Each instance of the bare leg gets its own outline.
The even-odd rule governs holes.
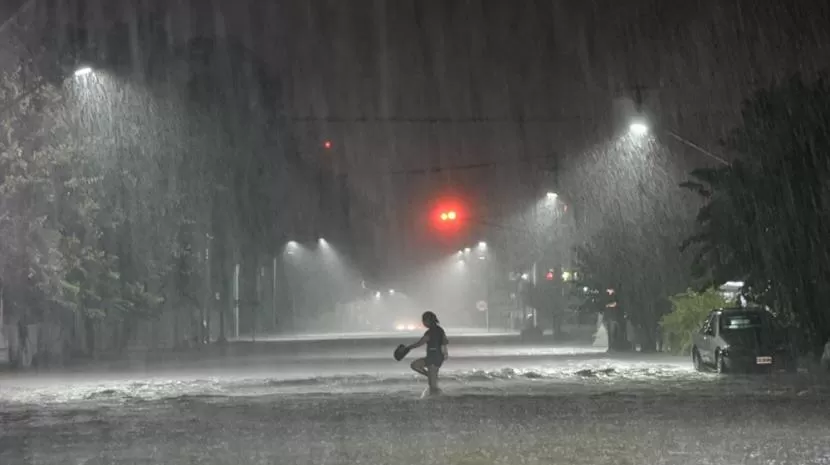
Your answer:
[[[429,391],[431,395],[436,395],[442,393],[438,386],[438,377],[439,367],[432,365],[434,366],[428,366],[428,371]]]
[[[424,376],[429,377],[428,372],[426,368],[426,361],[423,357],[412,362],[410,366],[412,370]]]

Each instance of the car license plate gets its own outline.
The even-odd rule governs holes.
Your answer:
[[[755,362],[759,365],[767,365],[772,364],[772,357],[757,357]]]

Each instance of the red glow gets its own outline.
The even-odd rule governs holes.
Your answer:
[[[331,149],[333,145],[331,141],[330,140],[326,140],[325,142],[324,140],[323,147],[326,149]]]
[[[464,229],[466,221],[465,210],[460,202],[456,200],[444,198],[437,201],[431,206],[430,221],[433,228],[447,234],[454,234]]]
[[[549,281],[553,281],[554,279],[554,275],[553,271],[550,271],[546,274],[545,279]]]
[[[458,213],[454,210],[450,210],[446,211],[442,211],[440,214],[440,219],[445,222],[448,221],[455,221],[458,217]]]

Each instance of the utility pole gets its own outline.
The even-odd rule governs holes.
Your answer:
[[[240,268],[240,264],[238,263],[234,265],[233,282],[233,305],[234,327],[234,331],[235,339],[239,339],[239,288]]]

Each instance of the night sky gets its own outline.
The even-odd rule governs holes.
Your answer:
[[[255,50],[284,85],[287,113],[313,120],[293,125],[305,157],[334,157],[338,165],[349,172],[353,184],[383,204],[391,222],[410,232],[422,219],[416,215],[437,193],[451,188],[464,193],[474,205],[487,205],[495,216],[514,207],[511,201],[532,194],[518,187],[533,181],[532,162],[512,162],[555,155],[563,170],[558,183],[566,186],[586,164],[584,152],[608,139],[615,130],[612,109],[613,98],[631,95],[633,86],[645,87],[646,104],[660,123],[707,147],[711,148],[737,120],[738,103],[755,88],[798,71],[809,75],[830,65],[830,2],[799,0],[704,0],[672,2],[658,0],[524,1],[490,0],[193,0],[90,2],[90,22],[99,23],[130,15],[132,7],[167,12],[173,34],[179,41],[194,35],[233,35]],[[506,161],[498,170],[474,170],[426,176],[388,176],[389,171],[492,161]],[[679,146],[671,146],[680,173],[707,161]],[[334,141],[332,151],[319,150],[323,140]]]

